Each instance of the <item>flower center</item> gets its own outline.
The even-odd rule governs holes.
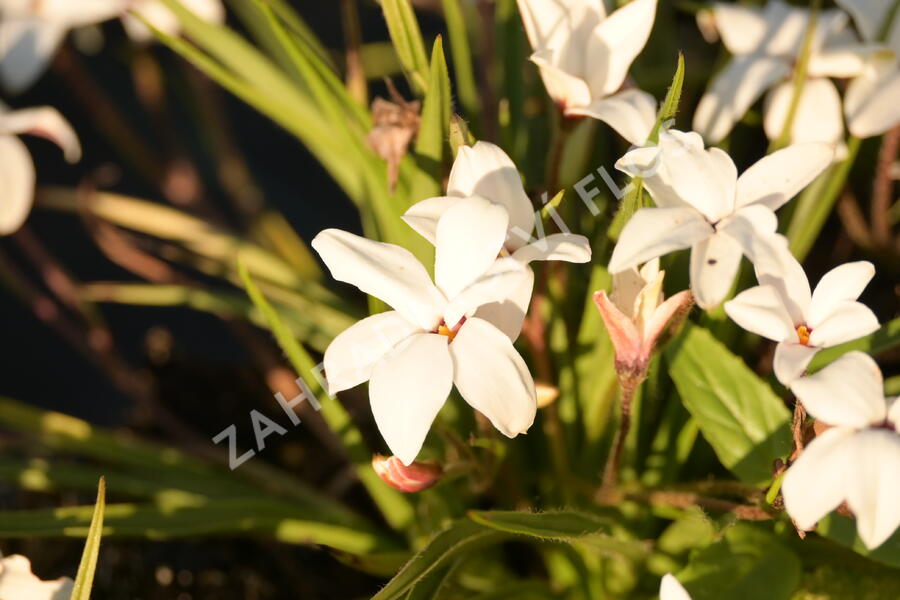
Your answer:
[[[464,316],[458,323],[452,327],[447,326],[446,323],[442,322],[433,333],[436,333],[444,336],[448,338],[448,344],[452,342],[455,338],[466,319]]]
[[[800,344],[804,345],[804,346],[808,345],[810,336],[812,329],[805,324],[797,327],[796,331],[797,333]]]

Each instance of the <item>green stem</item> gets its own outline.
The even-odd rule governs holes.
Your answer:
[[[810,7],[810,16],[799,58],[796,64],[793,80],[793,92],[791,101],[781,133],[770,145],[768,151],[770,153],[790,145],[793,125],[806,82],[813,40],[815,36],[819,12],[821,5],[821,0],[812,0]]]

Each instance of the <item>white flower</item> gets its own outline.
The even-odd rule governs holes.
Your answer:
[[[11,93],[18,93],[28,88],[43,74],[69,30],[88,25],[100,23],[121,16],[128,33],[135,40],[144,41],[152,37],[150,30],[127,10],[140,14],[156,28],[169,35],[177,34],[179,26],[176,16],[159,0],[0,0],[0,83]],[[219,0],[181,0],[182,4],[201,18],[210,22],[223,22],[224,8]]]
[[[777,342],[774,360],[774,370],[778,380],[788,387],[801,375],[818,350],[840,344],[869,334],[879,328],[878,319],[868,307],[856,300],[874,275],[875,269],[871,263],[864,261],[849,263],[836,267],[824,275],[812,293],[805,273],[800,263],[791,257],[785,261],[784,279],[757,273],[761,285],[746,290],[724,305],[725,311],[736,323],[745,329]]]
[[[415,460],[432,423],[455,384],[462,397],[508,438],[527,431],[535,418],[536,400],[533,378],[508,337],[491,323],[474,315],[478,307],[506,296],[509,288],[519,286],[526,277],[522,264],[513,259],[495,260],[504,242],[509,217],[505,209],[479,197],[463,199],[447,210],[436,231],[435,286],[422,265],[408,251],[398,246],[373,241],[338,230],[324,230],[311,242],[334,277],[386,302],[396,310],[370,316],[341,333],[327,348],[324,361],[329,393],[335,393],[368,380],[371,406],[377,426],[392,453],[408,466]]]
[[[9,110],[0,103],[0,235],[12,234],[21,227],[30,211],[33,201],[35,181],[35,168],[29,152],[24,143],[18,139],[17,134],[29,134],[48,138],[62,148],[65,158],[70,162],[76,162],[81,157],[81,149],[77,136],[69,124],[56,109],[49,107],[40,107],[15,110]]]
[[[698,134],[671,130],[660,134],[660,146],[640,148],[629,152],[616,163],[617,168],[634,176],[641,176],[657,207],[640,209],[627,223],[613,252],[609,266],[610,273],[617,273],[678,249],[691,248],[691,288],[699,306],[709,308],[716,306],[726,297],[733,283],[743,252],[761,271],[779,274],[786,240],[776,233],[777,219],[773,212],[789,200],[828,166],[833,156],[832,146],[821,143],[797,144],[764,157],[738,178],[735,165],[726,153],[716,148],[704,149],[703,140]]]
[[[668,573],[662,577],[660,588],[659,600],[691,600],[691,597],[677,579],[672,574]]]
[[[772,0],[763,8],[717,3],[714,8],[715,20],[724,44],[734,57],[716,77],[696,108],[693,126],[711,145],[720,142],[767,89],[771,89],[764,106],[764,129],[770,140],[781,136],[794,93],[793,71],[802,47],[810,16],[809,9],[794,8],[780,0]],[[830,77],[848,78],[863,72],[865,59],[874,49],[858,44],[846,28],[847,18],[842,11],[830,10],[819,13],[807,70],[807,76],[792,125],[791,142],[821,141],[840,144],[844,136],[840,95]]]
[[[71,579],[63,577],[53,581],[42,581],[32,573],[30,561],[22,555],[12,555],[0,559],[0,599],[5,600],[69,600],[73,590],[74,583]]]
[[[540,222],[524,190],[520,176],[512,160],[497,145],[479,141],[473,146],[462,146],[451,169],[446,196],[426,199],[412,206],[402,219],[430,242],[435,243],[438,223],[449,208],[459,203],[463,198],[478,197],[505,208],[509,216],[508,228],[501,252],[525,264],[535,260],[559,260],[578,263],[589,262],[591,255],[589,241],[584,236],[568,233],[553,234],[544,237]],[[529,267],[525,271],[527,276],[518,288],[510,290],[506,298],[481,308],[476,315],[493,323],[508,335],[513,342],[518,336],[531,298],[533,286],[533,273]],[[461,221],[457,225],[472,239],[485,232],[474,223]],[[538,224],[540,239],[532,240],[531,233]]]
[[[882,374],[874,360],[863,352],[850,352],[814,375],[798,379],[792,389],[810,415],[832,427],[816,437],[804,450],[785,475],[782,487],[786,510],[800,528],[810,530],[822,518],[845,501],[856,517],[858,534],[867,548],[872,549],[881,545],[900,525],[900,428],[900,403],[896,398],[884,398]]]
[[[900,94],[900,18],[895,15],[887,36],[885,50],[872,55],[861,74],[850,82],[845,95],[844,108],[849,130],[855,137],[864,138],[880,135],[900,123],[900,102],[896,102]],[[838,4],[844,8],[852,15],[863,38],[871,42],[876,42],[884,23],[891,18],[894,0],[838,0]]]
[[[647,43],[655,17],[657,0],[634,0],[607,16],[601,0],[518,0],[519,9],[534,53],[530,59],[539,67],[547,92],[568,116],[589,116],[605,122],[633,144],[641,144],[646,140],[656,120],[656,101],[650,94],[634,89],[619,92],[631,64]]]

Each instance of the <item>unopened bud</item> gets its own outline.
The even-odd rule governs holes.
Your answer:
[[[536,382],[535,386],[537,401],[537,408],[541,409],[555,402],[559,395],[559,389],[552,385],[540,382]]]
[[[398,457],[394,456],[387,457],[379,455],[374,455],[372,461],[372,466],[378,476],[387,484],[398,491],[410,493],[419,492],[432,486],[439,480],[442,474],[442,469],[440,465],[434,462],[414,462],[408,466],[404,465]]]
[[[453,156],[456,156],[460,147],[473,144],[474,140],[468,128],[468,124],[456,113],[451,116],[449,127],[449,139]]]

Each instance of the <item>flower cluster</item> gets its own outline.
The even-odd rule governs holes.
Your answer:
[[[512,344],[519,335],[531,297],[534,278],[529,263],[536,260],[590,261],[591,251],[586,237],[562,232],[535,240],[530,237],[537,217],[524,190],[519,174],[509,157],[496,145],[480,142],[471,147],[461,147],[449,177],[448,195],[427,199],[411,207],[403,218],[412,228],[435,245],[434,283],[423,265],[408,251],[395,245],[372,241],[341,230],[325,230],[311,242],[335,279],[351,284],[395,309],[366,318],[339,335],[326,350],[324,364],[330,394],[369,381],[369,396],[376,424],[392,453],[408,467],[416,458],[432,424],[454,385],[466,402],[490,420],[493,426],[509,438],[528,431],[535,417],[537,399],[532,375]]]

